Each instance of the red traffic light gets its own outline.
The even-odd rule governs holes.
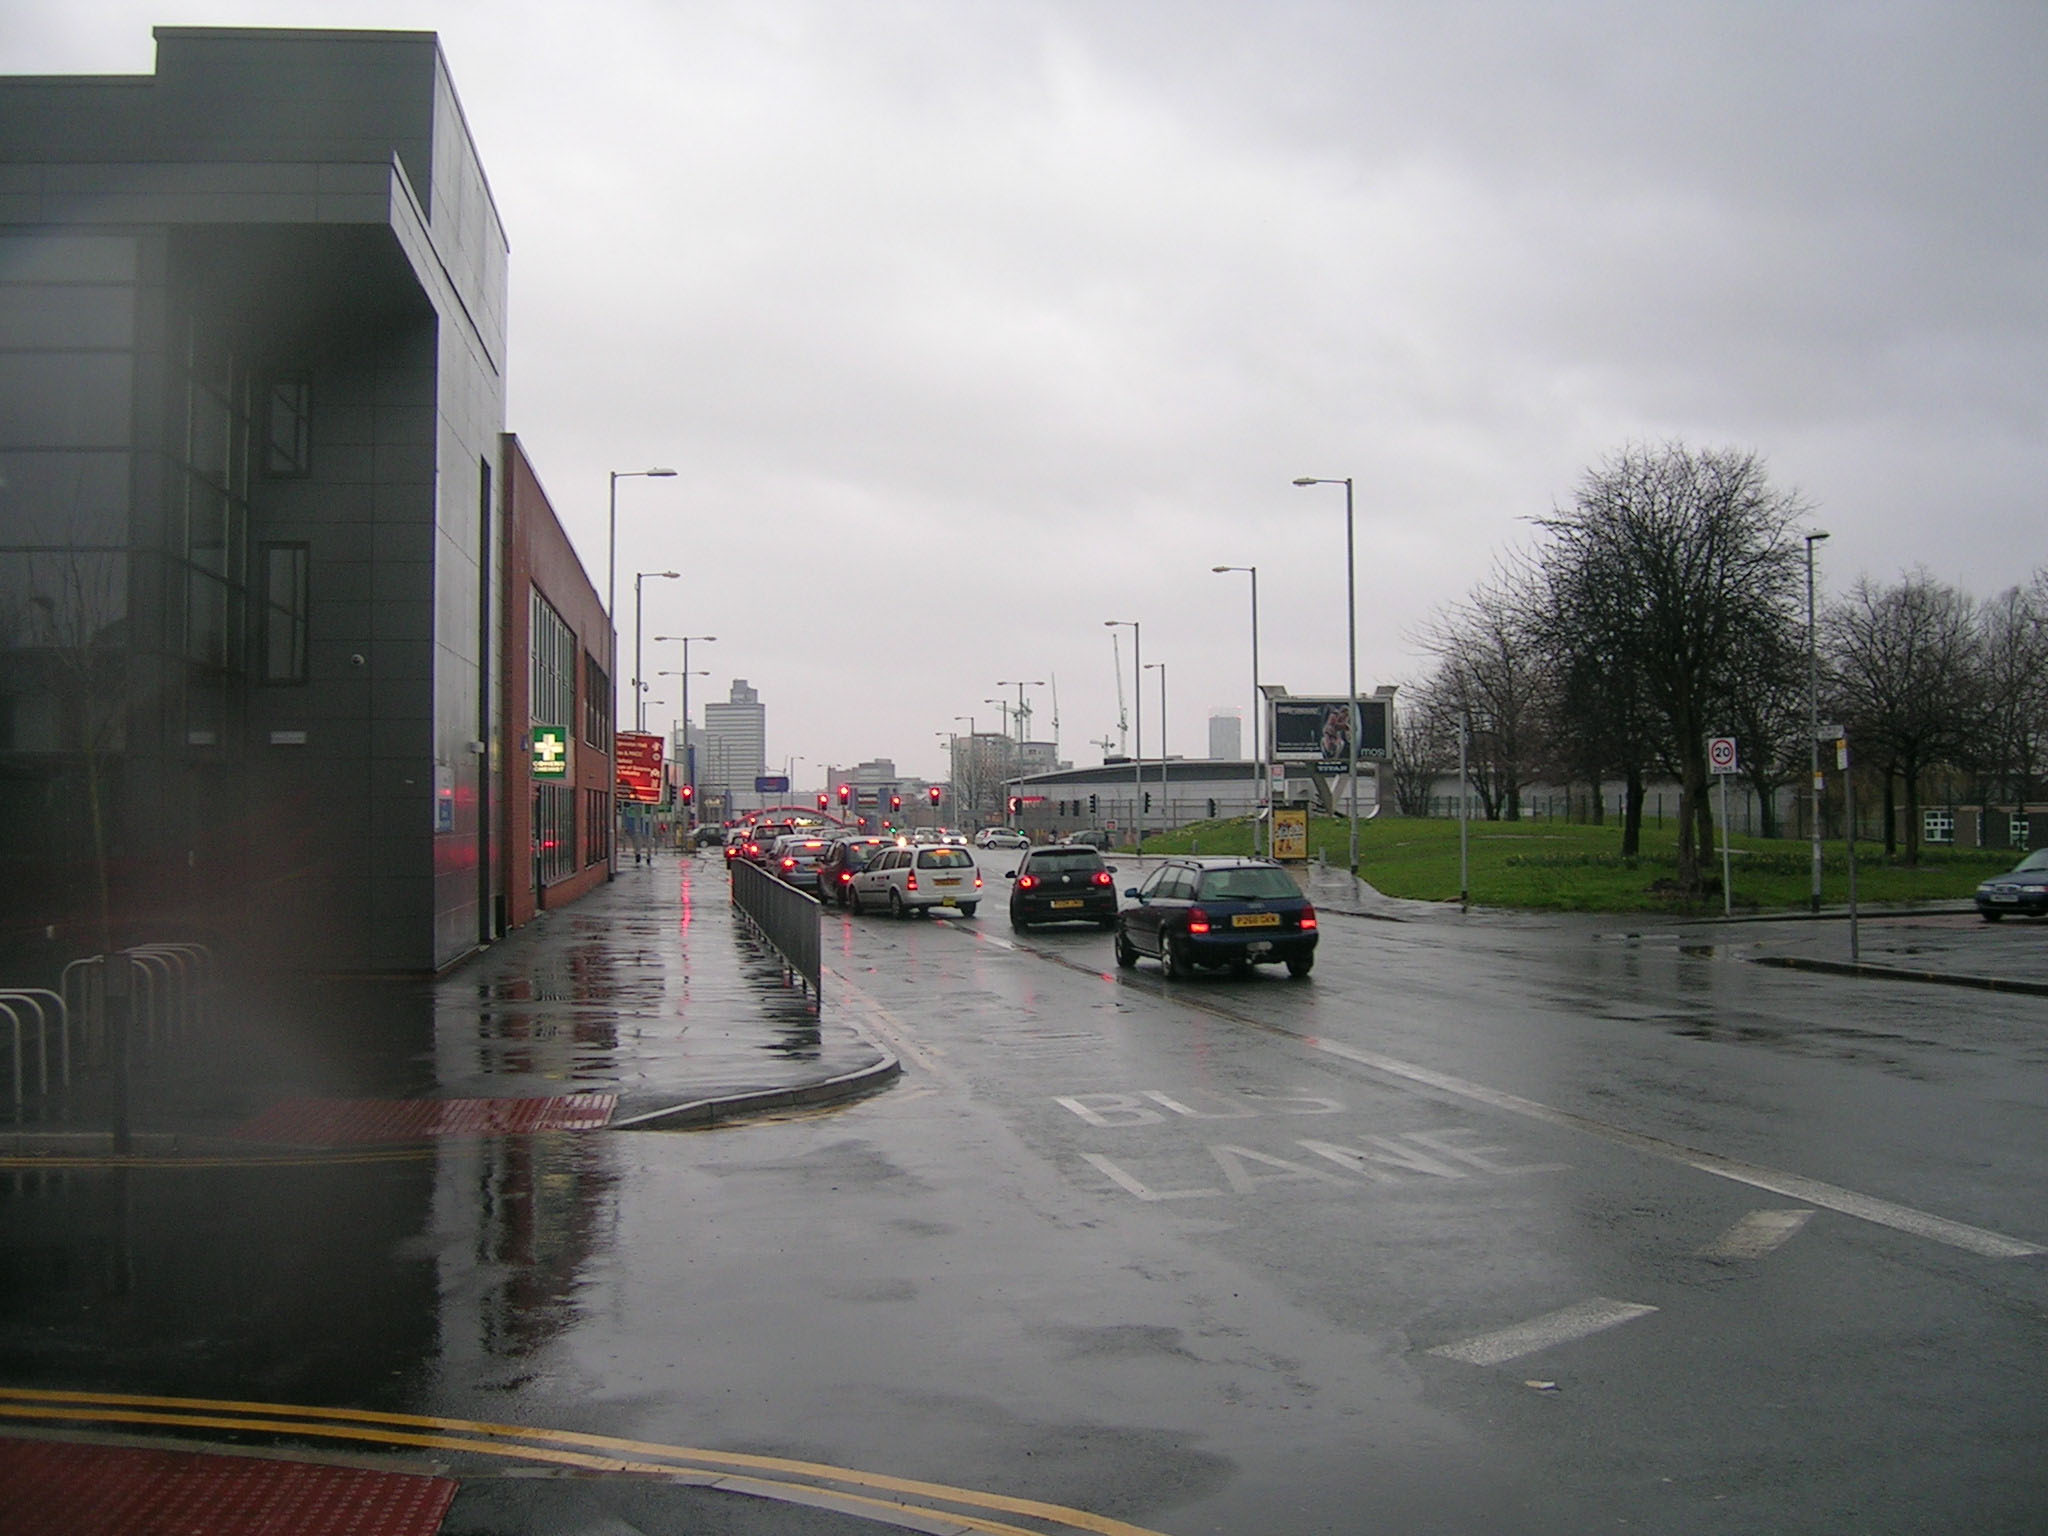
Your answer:
[[[680,790],[680,796],[683,803],[687,805],[693,802],[695,794],[694,785],[684,784]]]
[[[928,794],[930,799],[930,803],[935,807],[940,804],[941,794],[941,786],[933,785],[928,788]]]
[[[892,811],[900,810],[902,806],[902,799],[900,794],[892,794],[890,798],[890,806]]]
[[[841,784],[837,790],[838,800],[842,807],[847,805],[851,796],[851,789],[849,785]]]
[[[820,811],[826,810],[829,803],[829,796],[821,791],[816,797],[817,807]]]

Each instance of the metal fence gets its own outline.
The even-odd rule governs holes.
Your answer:
[[[734,905],[755,930],[782,958],[791,976],[807,985],[815,1006],[821,1006],[820,902],[783,882],[745,859],[729,861]]]

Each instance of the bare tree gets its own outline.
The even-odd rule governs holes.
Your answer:
[[[1487,819],[1517,821],[1521,813],[1521,790],[1527,779],[1538,737],[1541,700],[1540,647],[1530,621],[1531,572],[1510,567],[1435,624],[1423,643],[1439,657],[1439,667],[1426,689],[1429,705],[1443,719],[1462,713],[1468,723],[1472,780]]]
[[[2030,588],[2013,587],[1979,608],[1982,715],[1982,735],[1971,757],[1979,772],[1982,795],[2023,805],[2034,799],[2048,755],[2048,568],[2036,573]]]
[[[1924,774],[1937,765],[1955,762],[1969,750],[1983,716],[1980,667],[1981,641],[1973,598],[1918,569],[1887,589],[1860,579],[1846,600],[1829,611],[1828,650],[1832,690],[1854,737],[1870,746],[1884,780],[1885,842],[1888,855],[1897,851],[1894,781],[1905,787],[1905,862],[1917,863],[1920,839],[1920,790]]]
[[[1402,689],[1412,701],[1394,714],[1388,745],[1387,773],[1393,792],[1397,814],[1418,818],[1428,814],[1436,780],[1455,769],[1457,758],[1456,721],[1447,722],[1422,688]]]
[[[1572,654],[1590,661],[1621,657],[1638,683],[1649,726],[1670,752],[1681,786],[1677,881],[1686,895],[1698,895],[1715,847],[1704,746],[1736,695],[1747,638],[1793,628],[1803,595],[1801,547],[1790,526],[1805,510],[1796,496],[1774,489],[1758,456],[1734,449],[1694,451],[1681,444],[1627,447],[1582,478],[1572,506],[1542,521],[1552,540],[1540,554],[1550,635],[1568,640]]]

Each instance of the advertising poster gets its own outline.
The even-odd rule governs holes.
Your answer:
[[[1278,762],[1313,762],[1321,772],[1342,772],[1349,764],[1351,731],[1358,731],[1357,756],[1361,761],[1385,758],[1387,743],[1387,700],[1378,698],[1360,698],[1355,713],[1347,709],[1343,696],[1329,697],[1284,697],[1271,700],[1270,738],[1272,758]]]
[[[1305,809],[1276,808],[1273,813],[1272,842],[1272,856],[1279,861],[1305,861],[1308,857],[1308,815]]]

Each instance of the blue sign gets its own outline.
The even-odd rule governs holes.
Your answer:
[[[788,794],[791,780],[785,775],[762,775],[755,778],[755,792],[761,794]]]

